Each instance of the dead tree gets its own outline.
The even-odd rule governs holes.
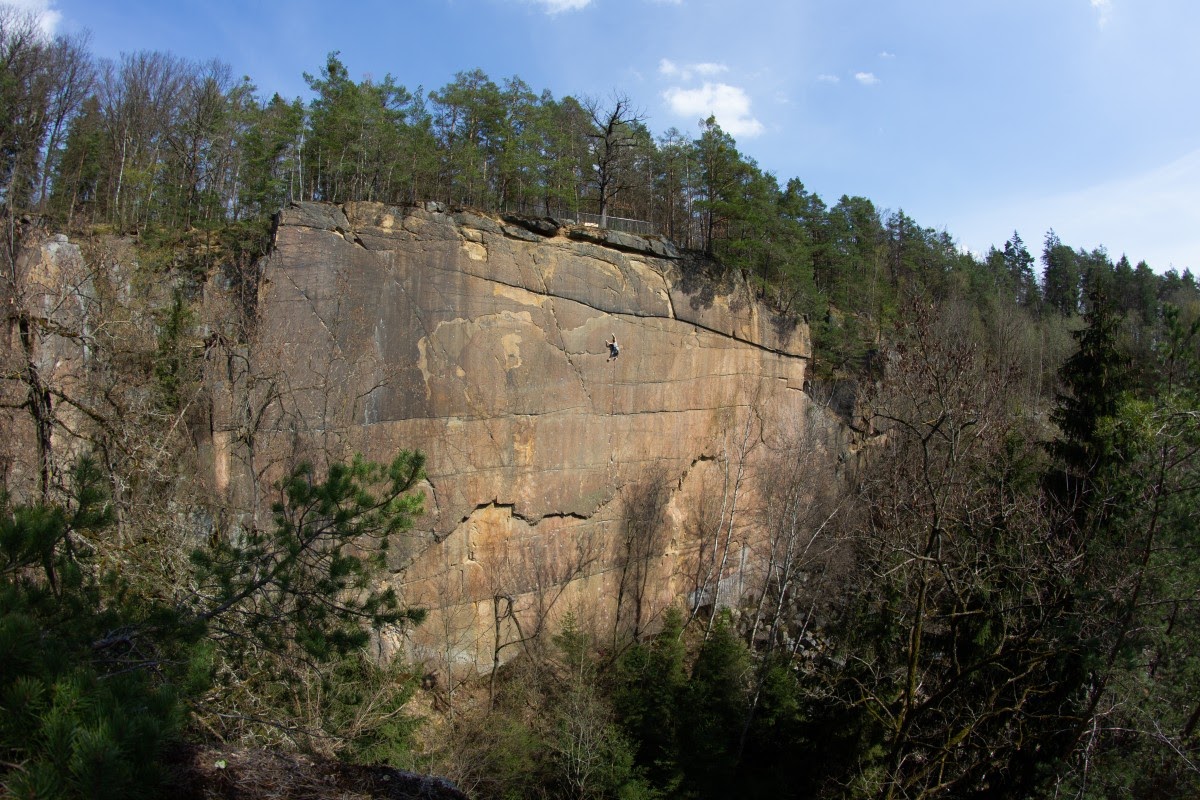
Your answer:
[[[627,153],[638,145],[637,131],[645,119],[645,114],[633,107],[629,98],[622,94],[614,94],[606,104],[596,100],[588,100],[584,105],[590,117],[593,130],[586,135],[590,141],[594,175],[593,181],[597,189],[601,227],[606,227],[609,207],[613,198],[628,188],[632,172],[627,169]]]

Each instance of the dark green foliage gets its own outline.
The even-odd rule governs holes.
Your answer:
[[[154,371],[158,393],[158,404],[165,411],[174,412],[179,410],[183,402],[183,393],[185,385],[196,378],[194,370],[198,355],[187,339],[192,322],[192,317],[181,290],[177,289],[173,294],[172,303],[159,327],[158,346],[154,361]]]
[[[201,614],[219,639],[256,641],[274,653],[295,646],[319,661],[341,656],[366,644],[370,630],[390,625],[419,623],[424,612],[401,606],[393,588],[379,589],[373,582],[374,574],[384,566],[390,537],[409,528],[422,507],[424,497],[411,491],[423,475],[424,458],[418,453],[402,452],[387,466],[356,458],[349,464],[333,463],[324,481],[316,481],[310,465],[300,465],[280,487],[280,497],[273,505],[273,526],[268,529],[250,529],[195,553],[193,559],[208,607]]]
[[[403,753],[411,724],[400,711],[411,690],[412,677],[399,662],[383,668],[360,660],[371,637],[387,629],[419,624],[425,611],[401,605],[394,588],[380,581],[391,537],[408,529],[423,506],[423,497],[412,489],[423,478],[423,455],[403,451],[388,465],[356,459],[330,465],[324,480],[317,480],[310,465],[300,465],[278,488],[271,528],[234,531],[192,554],[198,593],[195,611],[215,645],[213,668],[219,685],[199,710],[208,725],[238,736],[275,738],[284,730],[292,740],[311,746],[367,752],[392,759]]]
[[[836,796],[836,787],[848,781],[856,765],[871,761],[875,743],[868,738],[870,728],[864,708],[840,704],[820,690],[819,674],[801,659],[778,652],[762,659],[758,666],[759,697],[741,749],[738,780],[741,796],[769,798]]]
[[[99,200],[99,185],[102,167],[102,154],[105,144],[103,129],[103,116],[97,99],[93,96],[87,99],[79,115],[71,126],[62,155],[56,163],[50,198],[50,210],[56,217],[68,222],[79,212],[94,214]]]
[[[412,127],[423,113],[420,97],[410,93],[388,74],[378,85],[369,80],[355,84],[336,52],[330,54],[320,76],[304,75],[316,97],[309,108],[309,159],[316,159],[317,167],[307,192],[310,198],[338,202],[354,199],[371,200],[392,200],[411,187],[415,165],[395,155],[413,147],[412,137],[421,129]],[[288,113],[280,118],[288,132],[300,122],[298,114]],[[275,152],[286,146],[277,134]]]
[[[551,770],[550,784],[558,787],[562,796],[581,797],[646,797],[646,788],[634,763],[634,749],[615,720],[611,701],[605,694],[598,680],[599,667],[589,637],[577,627],[573,614],[568,613],[553,641],[559,652],[561,671],[548,696],[549,725],[545,734]]]
[[[242,146],[245,156],[235,218],[239,220],[266,220],[288,201],[299,197],[301,191],[299,170],[300,146],[304,131],[304,109],[299,99],[289,102],[276,94],[262,105],[249,98],[239,107],[246,126]]]
[[[667,791],[675,791],[681,779],[679,757],[679,711],[687,681],[685,648],[682,639],[682,611],[673,607],[667,613],[662,630],[648,643],[636,643],[623,654],[618,664],[613,697],[614,709],[637,748],[637,762],[643,766],[651,783]]]
[[[310,692],[324,699],[321,705],[325,728],[345,740],[346,744],[342,757],[351,762],[406,766],[413,735],[419,726],[419,720],[405,709],[416,690],[418,678],[404,663],[380,663],[365,651],[359,650],[329,661],[321,670],[319,687],[309,687]]]
[[[1124,355],[1118,350],[1118,329],[1120,321],[1107,296],[1100,286],[1094,286],[1088,297],[1088,310],[1084,317],[1086,326],[1075,334],[1079,347],[1063,366],[1061,376],[1067,392],[1059,396],[1059,403],[1051,417],[1063,434],[1053,447],[1055,455],[1077,476],[1086,476],[1098,469],[1107,456],[1104,438],[1097,435],[1102,419],[1114,415],[1121,395],[1128,387],[1128,369]]]
[[[840,731],[840,741],[826,742],[825,770],[814,770],[824,790],[843,784],[851,796],[1023,796],[1039,790],[1058,754],[1074,745],[1070,729],[1083,714],[1080,699],[1087,682],[1071,578],[1078,554],[1059,540],[1038,496],[1045,455],[1030,440],[1028,423],[1008,411],[1001,393],[979,389],[999,382],[994,360],[962,331],[961,319],[952,308],[937,312],[923,305],[904,310],[905,330],[896,332],[886,374],[870,399],[873,426],[887,436],[857,477],[858,494],[842,525],[853,560],[820,634],[822,650],[795,705],[805,710],[792,734],[798,741],[814,741],[803,720],[829,720]]]
[[[34,661],[24,670],[6,673],[20,677],[4,686],[0,708],[5,721],[0,724],[0,740],[4,741],[5,761],[18,766],[6,776],[5,787],[15,797],[97,798],[156,797],[164,775],[160,759],[163,746],[179,734],[182,720],[181,708],[170,687],[154,686],[144,672],[106,677],[83,665],[67,672],[56,671],[53,655],[48,662],[38,650],[36,635],[23,640],[13,630],[22,623],[13,607],[4,608],[3,644],[21,648]]]
[[[1052,230],[1046,235],[1042,258],[1044,267],[1043,276],[1043,295],[1046,307],[1063,315],[1070,315],[1078,313],[1082,275],[1075,252],[1062,243]]]
[[[1188,754],[1196,748],[1199,713],[1189,688],[1199,673],[1194,599],[1200,591],[1200,565],[1196,561],[1194,540],[1200,505],[1200,398],[1196,366],[1199,325],[1183,326],[1175,309],[1164,310],[1165,336],[1156,351],[1155,385],[1143,397],[1132,387],[1110,399],[1104,392],[1084,408],[1093,414],[1093,423],[1078,435],[1088,446],[1082,512],[1073,519],[1086,543],[1084,574],[1095,594],[1096,619],[1090,635],[1095,678],[1088,696],[1090,710],[1112,721],[1095,740],[1067,781],[1087,797],[1194,796],[1200,784]],[[1100,385],[1106,371],[1097,363],[1080,359],[1074,380],[1084,387]]]
[[[252,698],[258,721],[279,727],[295,714],[296,690],[302,688],[343,742],[345,750],[365,758],[394,760],[404,753],[414,722],[402,710],[412,691],[413,677],[399,664],[384,666],[368,660],[362,650],[372,628],[420,621],[422,612],[400,607],[393,592],[373,586],[387,537],[407,528],[422,499],[410,492],[424,464],[419,454],[403,453],[387,466],[360,461],[331,467],[325,482],[316,482],[308,468],[297,470],[282,488],[273,529],[213,543],[195,556],[200,594],[189,608],[136,594],[118,575],[105,573],[98,564],[112,517],[97,464],[83,458],[71,480],[75,496],[65,505],[3,506],[0,525],[0,743],[3,787],[15,797],[156,797],[162,777],[161,751],[184,728],[186,702],[198,704],[200,714],[236,708],[253,680],[266,683]],[[243,677],[241,694],[211,680],[235,664]],[[304,687],[287,684],[308,664],[322,667],[304,675]]]
[[[737,636],[729,619],[721,617],[713,628],[710,637],[703,645],[692,668],[691,675],[679,698],[678,721],[680,765],[684,774],[683,787],[689,794],[701,797],[728,797],[735,793],[739,750],[739,738],[749,710],[750,655],[745,645]]]
[[[499,87],[479,69],[457,73],[453,82],[429,95],[434,108],[433,117],[434,130],[443,150],[441,174],[435,197],[454,203],[477,206],[484,205],[488,190],[487,173],[489,164],[499,152],[503,137],[504,120]]]
[[[75,472],[76,497],[69,506],[10,506],[5,502],[0,520],[0,544],[5,560],[0,572],[0,780],[6,792],[17,798],[155,797],[163,776],[159,756],[164,745],[179,733],[184,716],[174,689],[160,678],[175,669],[169,660],[170,644],[151,641],[145,627],[169,614],[105,601],[87,539],[103,530],[111,519],[94,463],[84,459]],[[187,636],[186,625],[172,636]]]
[[[815,366],[816,376],[823,379],[837,378],[847,375],[869,375],[871,358],[876,352],[876,335],[874,321],[870,316],[858,314],[844,314],[831,307],[822,318],[813,321],[811,327],[815,352],[820,354],[820,359]]]
[[[547,661],[538,665],[523,657],[502,667],[497,694],[485,713],[456,714],[449,749],[457,751],[450,771],[462,786],[473,786],[472,796],[483,798],[520,798],[533,797],[650,799],[661,796],[650,786],[635,758],[635,744],[615,714],[615,695],[610,693],[590,635],[579,628],[572,613],[566,614],[559,632],[551,638],[554,648]]]
[[[1027,250],[1018,232],[1014,231],[1013,235],[1005,244],[1003,254],[1003,263],[1017,304],[1023,307],[1034,309],[1040,305],[1040,297],[1039,288],[1033,270],[1034,257]]]

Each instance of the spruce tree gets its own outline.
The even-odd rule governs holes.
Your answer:
[[[1118,345],[1120,318],[1100,284],[1096,282],[1089,290],[1087,311],[1084,316],[1086,326],[1073,334],[1079,348],[1067,361],[1060,372],[1064,390],[1058,394],[1058,405],[1050,416],[1061,432],[1061,437],[1051,445],[1051,450],[1069,473],[1082,478],[1093,475],[1106,454],[1106,440],[1099,433],[1102,420],[1113,416],[1116,412],[1121,395],[1128,387],[1129,368]]]

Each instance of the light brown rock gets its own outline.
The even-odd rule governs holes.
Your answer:
[[[547,237],[477,214],[352,202],[344,207],[298,204],[281,213],[273,252],[264,265],[258,307],[258,340],[252,345],[256,387],[271,384],[277,395],[259,442],[270,440],[273,459],[360,451],[384,462],[400,449],[421,449],[428,457],[427,515],[392,560],[406,600],[437,612],[406,643],[411,653],[483,670],[492,666],[496,616],[510,601],[526,635],[544,616],[573,608],[577,616],[610,621],[629,567],[630,531],[653,528],[654,551],[636,556],[650,569],[639,625],[695,590],[699,543],[712,535],[704,499],[725,496],[743,461],[742,510],[727,539],[734,550],[723,576],[744,570],[752,539],[755,465],[811,411],[803,386],[810,343],[806,324],[774,319],[737,279],[722,287],[689,272],[690,261],[556,235]],[[245,460],[227,446],[216,474],[246,484]],[[610,361],[604,341],[615,334],[621,357]],[[513,619],[503,619],[502,639],[518,637]]]

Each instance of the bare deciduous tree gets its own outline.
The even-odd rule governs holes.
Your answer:
[[[939,314],[920,304],[905,315],[910,321],[889,360],[887,378],[870,401],[878,441],[858,485],[857,503],[843,525],[856,562],[837,616],[821,630],[833,660],[822,674],[830,680],[830,692],[866,714],[868,738],[877,742],[880,755],[860,776],[880,798],[962,795],[985,787],[1023,796],[1036,779],[1037,748],[1054,747],[1065,730],[1079,674],[1074,640],[1066,626],[1073,555],[1066,543],[1056,538],[1037,494],[1018,490],[1041,453],[999,394],[979,390],[1007,377],[996,372],[979,348],[959,335],[961,321],[951,308]]]
[[[626,162],[630,151],[638,145],[637,131],[646,117],[642,112],[634,108],[629,98],[622,94],[614,94],[607,103],[592,98],[584,103],[594,129],[587,134],[591,144],[594,176],[593,180],[597,189],[601,227],[605,227],[611,201],[619,194],[629,188],[632,177]]]

